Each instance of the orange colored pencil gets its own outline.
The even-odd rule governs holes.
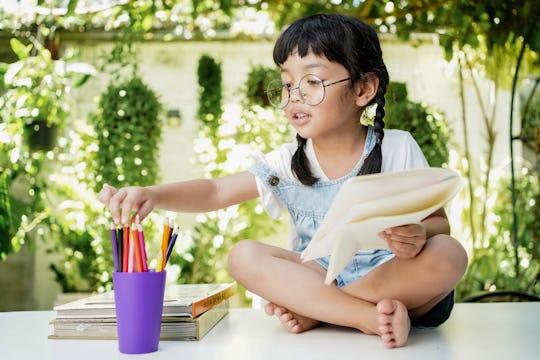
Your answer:
[[[165,268],[166,255],[168,246],[169,236],[169,226],[167,222],[165,222],[163,226],[162,242],[161,247],[161,261],[157,261],[162,263],[159,266],[159,270],[157,271],[163,271]]]

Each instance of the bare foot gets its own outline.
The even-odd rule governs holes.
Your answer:
[[[406,306],[402,303],[400,301],[388,299],[384,299],[377,303],[377,307],[379,327],[380,336],[383,341],[385,346],[389,348],[400,347],[404,346],[406,344],[410,328],[410,320]]]
[[[269,303],[265,305],[265,312],[269,315],[275,315],[281,322],[288,332],[297,334],[311,329],[317,326],[320,322],[320,321],[299,315],[295,313],[291,312],[287,309],[281,306],[277,305],[273,303]]]

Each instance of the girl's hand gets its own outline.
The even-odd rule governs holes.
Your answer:
[[[98,200],[108,207],[114,222],[121,225],[129,224],[132,211],[135,211],[139,216],[141,221],[143,219],[151,212],[155,205],[155,199],[153,194],[148,188],[142,187],[126,187],[119,189],[117,189],[109,185],[105,184],[98,195]]]
[[[384,230],[379,233],[379,236],[386,241],[390,249],[395,255],[397,258],[404,259],[409,259],[413,258],[419,254],[423,248],[427,240],[426,228],[421,222],[416,224],[411,224],[389,228]]]

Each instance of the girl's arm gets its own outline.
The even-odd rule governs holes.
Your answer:
[[[445,234],[450,235],[450,227],[445,210],[442,208],[425,218],[422,222],[426,230],[426,238],[429,238],[435,235],[441,234]]]
[[[425,245],[428,239],[439,234],[450,235],[450,226],[444,208],[441,208],[424,219],[419,223],[400,226],[389,228],[379,233],[380,237],[386,240],[390,249],[399,258],[412,258],[419,254]]]
[[[143,220],[154,208],[179,212],[205,212],[219,209],[258,197],[258,192],[254,175],[246,171],[236,174],[215,179],[201,179],[142,187],[126,187],[118,190],[107,185],[101,191],[98,197],[100,201],[109,207],[114,221],[121,224],[128,224],[132,212],[136,212]]]
[[[156,195],[156,202],[155,207],[160,209],[181,212],[206,212],[224,208],[228,206],[240,203],[258,197],[258,193],[254,175],[246,171],[232,175],[214,179],[199,179],[167,184],[152,186],[148,189]]]

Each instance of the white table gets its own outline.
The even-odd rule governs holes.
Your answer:
[[[40,359],[91,360],[126,359],[130,358],[190,360],[194,359],[215,360],[314,359],[334,360],[341,359],[412,359],[416,360],[433,359],[506,359],[517,360],[540,359],[540,302],[530,303],[485,303],[481,304],[459,303],[448,321],[437,329],[413,329],[406,347],[387,350],[377,336],[366,335],[356,330],[331,326],[323,326],[308,332],[297,335],[287,333],[276,318],[265,315],[262,310],[246,309],[231,309],[230,314],[225,318],[199,342],[183,342],[161,341],[158,352],[141,355],[127,355],[119,353],[116,341],[80,340],[51,340],[46,337],[51,333],[49,322],[54,316],[53,311],[19,312],[0,313],[0,359]]]

